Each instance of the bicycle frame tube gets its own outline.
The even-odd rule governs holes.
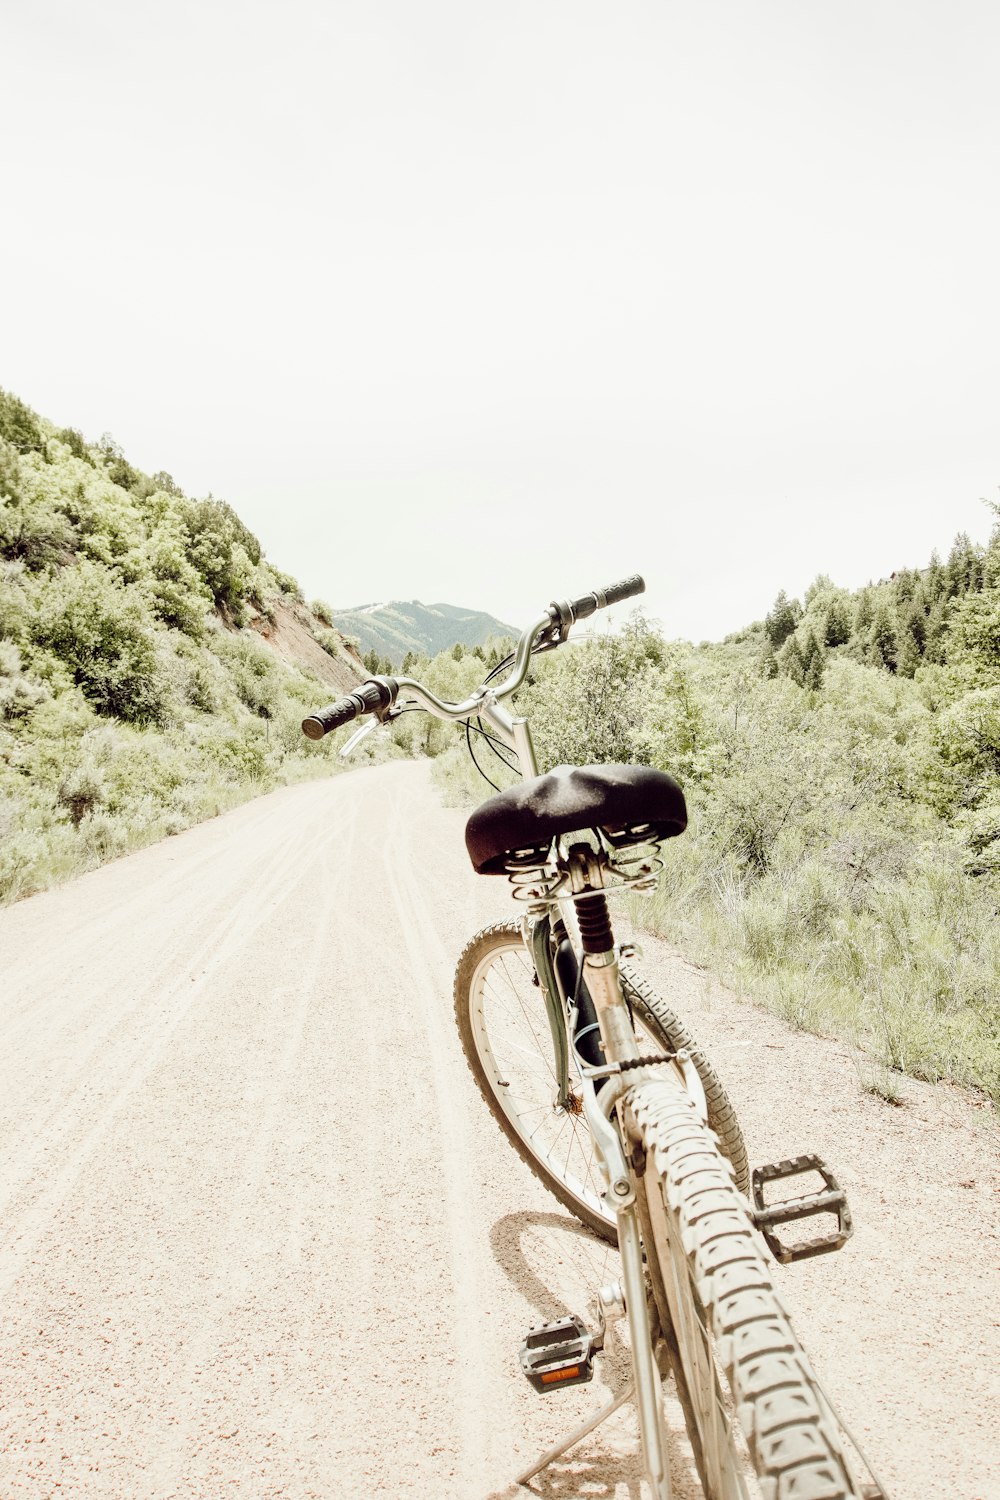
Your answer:
[[[529,942],[532,959],[545,1003],[548,1022],[552,1038],[557,1088],[555,1107],[566,1108],[570,1095],[566,1014],[560,989],[552,960],[550,943],[551,919],[547,914],[530,926]]]
[[[518,755],[520,774],[526,780],[538,775],[537,760],[528,722],[525,717],[512,718],[498,702],[493,694],[487,694],[478,706],[477,712],[493,726],[504,740]]]

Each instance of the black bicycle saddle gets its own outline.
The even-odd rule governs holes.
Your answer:
[[[557,835],[599,827],[613,844],[665,839],[683,833],[688,819],[683,791],[670,775],[650,767],[615,764],[578,767],[561,766],[491,797],[473,813],[466,824],[466,844],[474,869],[481,874],[503,874],[509,856],[517,851],[547,847]]]

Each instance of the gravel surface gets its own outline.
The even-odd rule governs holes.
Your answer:
[[[516,1349],[529,1324],[587,1307],[595,1286],[617,1274],[614,1253],[594,1243],[537,1183],[498,1135],[465,1071],[451,1015],[451,970],[468,934],[512,912],[505,881],[474,878],[463,853],[461,812],[441,808],[424,765],[398,763],[277,793],[0,914],[0,1292],[0,1500],[24,1496],[190,1500],[371,1496],[514,1500],[513,1476],[621,1381],[628,1353],[614,1341],[592,1386],[537,1397],[517,1372]],[[858,1232],[842,1253],[779,1272],[780,1284],[813,1359],[896,1500],[1000,1500],[1000,1253],[996,1119],[959,1091],[903,1081],[900,1109],[862,1091],[856,1060],[842,1044],[797,1033],[721,988],[662,944],[645,939],[644,969],[709,1049],[739,1111],[754,1162],[816,1149],[836,1167],[850,1194]],[[540,1496],[640,1500],[634,1419],[627,1408],[532,1484]],[[696,1494],[682,1441],[674,1456],[678,1500]]]

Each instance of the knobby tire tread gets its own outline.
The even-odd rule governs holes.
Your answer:
[[[733,1107],[711,1062],[684,1022],[644,979],[627,964],[622,964],[621,975],[626,998],[633,1006],[637,999],[643,1008],[657,1020],[674,1050],[685,1050],[691,1055],[705,1092],[710,1126],[718,1137],[723,1153],[732,1164],[737,1187],[744,1193],[750,1193],[750,1171],[746,1145]]]
[[[860,1500],[861,1495],[845,1458],[839,1427],[773,1283],[767,1250],[716,1140],[680,1086],[651,1078],[638,1083],[627,1104],[649,1164],[662,1192],[667,1221],[680,1243],[715,1345],[717,1359],[728,1380],[738,1420],[744,1430],[764,1500]],[[662,1275],[670,1276],[671,1264],[665,1264]]]

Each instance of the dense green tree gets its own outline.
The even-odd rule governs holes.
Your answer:
[[[855,637],[862,637],[866,635],[872,623],[874,616],[874,588],[870,584],[860,590],[856,596],[853,626],[853,633]]]
[[[922,660],[927,634],[927,617],[919,600],[912,600],[908,608],[903,609],[898,616],[897,637],[898,642],[897,661],[897,670],[904,676],[913,677]]]
[[[37,417],[18,397],[0,388],[0,437],[21,453],[44,449],[44,440]]]
[[[794,631],[802,614],[802,610],[798,600],[789,600],[783,589],[776,598],[764,622],[765,633],[773,648],[777,651]]]
[[[942,593],[931,606],[926,619],[923,652],[925,663],[943,663],[946,652],[946,629],[948,610],[948,601]]]
[[[186,534],[180,517],[170,511],[150,534],[143,550],[148,570],[148,592],[155,613],[162,622],[196,638],[203,636],[205,614],[213,607],[213,597],[197,569],[190,561],[186,547]]]
[[[374,647],[361,658],[370,675],[393,675],[394,669],[390,658],[382,655]]]
[[[923,575],[923,592],[929,608],[933,607],[946,591],[947,581],[946,571],[936,550],[931,555],[930,562]]]
[[[129,463],[121,447],[108,432],[101,437],[97,446],[102,456],[109,479],[120,488],[130,491],[137,490],[143,477],[138,470]]]
[[[155,490],[180,498],[184,498],[183,491],[170,474],[165,471],[159,471],[151,477]]]
[[[826,654],[822,642],[811,627],[807,630],[802,649],[803,673],[803,686],[811,690],[817,690],[821,687],[826,663]]]
[[[946,591],[950,597],[957,597],[981,587],[983,574],[982,558],[980,550],[972,542],[966,533],[959,533],[956,537],[945,567],[946,577]]]
[[[896,672],[898,657],[898,645],[895,627],[888,604],[880,600],[875,609],[869,633],[868,648],[869,659],[873,665],[890,672]]]
[[[804,599],[807,613],[812,604],[836,592],[836,587],[829,575],[821,573],[816,578],[808,587],[805,592]]]
[[[36,498],[22,468],[18,453],[12,444],[0,438],[0,557],[13,561],[22,561],[29,569],[36,570],[65,556],[73,538],[73,530],[66,516],[47,493]]]
[[[245,602],[251,595],[254,581],[254,569],[261,560],[260,542],[246,527],[228,504],[209,498],[199,501],[185,501],[179,511],[187,536],[188,556],[210,590],[216,604],[230,613],[237,622],[242,622]]]
[[[963,664],[977,681],[1000,681],[1000,586],[977,592],[969,592],[964,597],[953,602],[948,613],[945,649],[948,661]]]
[[[852,632],[852,613],[847,596],[837,593],[829,600],[824,621],[823,640],[826,646],[832,648],[847,644],[850,640]]]
[[[91,462],[89,450],[81,432],[72,428],[62,428],[56,434],[56,439],[67,447],[73,456],[87,462]]]
[[[779,674],[789,678],[799,686],[804,684],[806,664],[797,634],[790,634],[776,655],[776,661]]]
[[[916,571],[908,569],[901,569],[893,576],[893,592],[897,606],[913,599],[919,587],[920,577]]]

